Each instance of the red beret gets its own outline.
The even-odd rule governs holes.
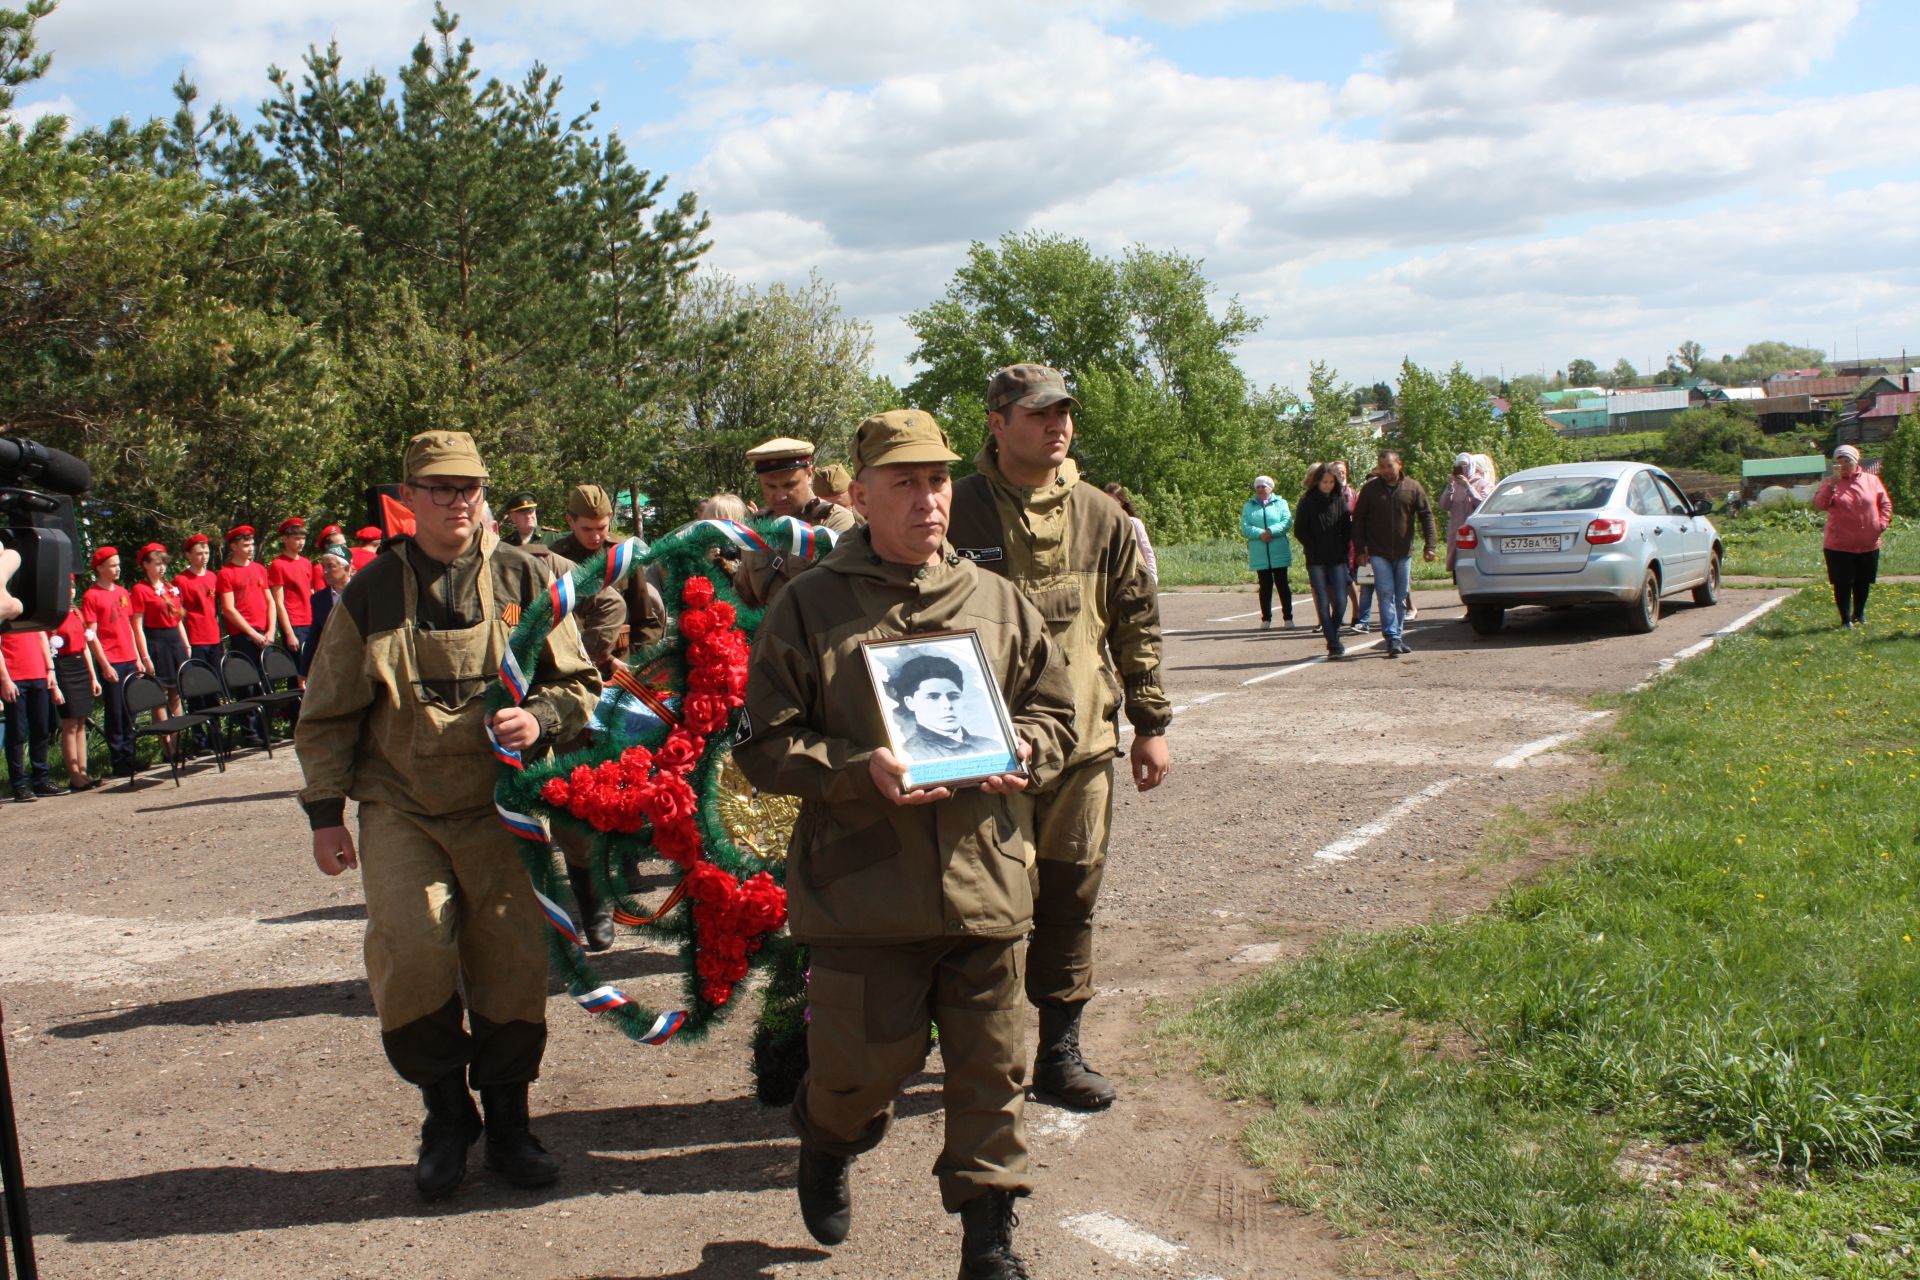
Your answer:
[[[354,536],[356,540],[383,540],[386,535],[382,529],[376,526],[365,526],[358,530]]]
[[[141,547],[136,557],[136,562],[142,562],[152,553],[157,552],[168,554],[168,548],[157,542],[149,542]]]
[[[195,533],[188,536],[183,545],[188,548],[190,548],[195,545],[210,545],[210,538],[205,533]]]
[[[255,530],[251,525],[241,524],[229,529],[226,533],[225,540],[229,543],[240,538],[250,538],[255,537]]]
[[[277,531],[282,535],[295,531],[304,531],[305,525],[304,519],[297,517],[290,517],[280,523]]]
[[[117,557],[119,553],[116,547],[109,545],[102,545],[93,552],[91,560],[92,567],[96,569],[107,560]]]
[[[323,541],[332,536],[338,534],[344,535],[344,531],[342,527],[336,524],[329,524],[321,529],[318,535],[318,539]]]

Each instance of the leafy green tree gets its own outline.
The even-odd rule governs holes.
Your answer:
[[[1229,531],[1248,480],[1274,454],[1283,396],[1255,397],[1233,358],[1233,350],[1258,324],[1233,298],[1217,308],[1199,260],[1137,246],[1117,260],[1100,257],[1082,240],[1034,232],[1007,235],[994,245],[975,242],[941,298],[907,317],[919,343],[912,356],[924,369],[905,391],[910,403],[937,414],[969,458],[985,439],[983,393],[993,370],[1013,362],[1036,361],[1062,369],[1080,402],[1076,454],[1088,478],[1125,483],[1163,540]]]
[[[1773,451],[1751,413],[1735,405],[1712,405],[1680,413],[1668,430],[1660,461],[1666,466],[1691,468],[1727,474],[1737,474],[1744,459],[1770,456]]]
[[[1884,450],[1881,475],[1897,514],[1909,517],[1920,517],[1920,413],[1908,413],[1901,417]]]
[[[1632,388],[1637,382],[1639,377],[1638,370],[1623,356],[1604,378],[1605,385],[1618,389]]]
[[[1568,362],[1565,374],[1566,383],[1570,386],[1600,386],[1601,376],[1599,368],[1593,361],[1583,358],[1577,358]]]

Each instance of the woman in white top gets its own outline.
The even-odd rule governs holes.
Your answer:
[[[1104,490],[1124,511],[1131,523],[1143,567],[1150,580],[1157,586],[1157,564],[1154,551],[1144,523],[1136,514],[1122,485],[1115,482],[1106,485]]]

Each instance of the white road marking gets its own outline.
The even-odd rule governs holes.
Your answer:
[[[1783,594],[1767,601],[1701,640],[1660,661],[1655,670],[1647,679],[1629,688],[1626,692],[1633,693],[1644,691],[1655,681],[1675,668],[1682,662],[1707,651],[1720,639],[1743,630],[1786,601],[1789,597]]]
[[[1351,859],[1352,854],[1389,830],[1402,819],[1439,796],[1463,779],[1456,776],[1441,779],[1402,800],[1383,814],[1315,852],[1312,856],[1318,860],[1338,862]]]
[[[1236,621],[1260,616],[1259,609],[1250,612],[1208,619],[1211,622],[1219,622]]]
[[[1174,716],[1227,695],[1222,691],[1196,695],[1187,702],[1173,706],[1170,710],[1170,715]],[[1134,732],[1130,723],[1122,723],[1117,731],[1122,739]]]
[[[1187,1251],[1185,1246],[1166,1241],[1117,1216],[1102,1211],[1063,1218],[1060,1224],[1062,1228],[1125,1262],[1138,1266],[1152,1262],[1165,1263]]]
[[[1332,659],[1324,653],[1314,657],[1290,664],[1243,681],[1242,686],[1249,686],[1287,675],[1310,666],[1328,663]],[[1382,642],[1382,638],[1376,638],[1361,643],[1346,645],[1346,653],[1350,655],[1375,647]]]
[[[1584,732],[1586,727],[1595,721],[1606,718],[1608,712],[1592,712],[1582,718],[1578,727],[1528,743],[1494,761],[1491,768],[1506,770],[1518,768],[1529,759],[1544,752],[1549,751],[1577,738]]]

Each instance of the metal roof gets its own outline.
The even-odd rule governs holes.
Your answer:
[[[1624,415],[1638,413],[1684,410],[1689,407],[1693,392],[1685,388],[1667,390],[1608,395],[1605,406],[1610,415]]]
[[[1872,405],[1857,416],[1865,418],[1888,417],[1897,417],[1920,410],[1920,392],[1902,392],[1900,393],[1884,393],[1877,396]]]
[[[1742,479],[1810,475],[1824,475],[1829,461],[1824,455],[1816,454],[1782,458],[1745,460],[1742,464]]]

